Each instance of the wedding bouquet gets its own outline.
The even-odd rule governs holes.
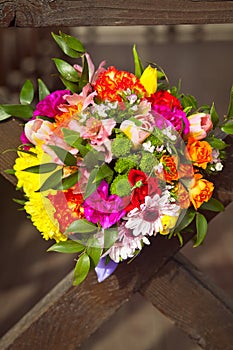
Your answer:
[[[215,136],[217,128],[226,133],[233,134],[233,89],[227,114],[221,125],[214,104],[199,106],[193,96],[180,93],[180,86],[170,87],[165,71],[153,63],[144,68],[134,45],[133,50],[133,57],[135,65],[135,73],[119,70],[114,66],[106,67],[104,60],[96,70],[92,61],[81,42],[72,36],[60,32],[59,35],[52,33],[53,38],[65,54],[72,58],[81,60],[82,64],[71,64],[57,58],[53,59],[65,89],[50,92],[42,80],[38,79],[39,102],[33,106],[34,92],[33,84],[28,80],[22,87],[19,105],[0,105],[0,120],[6,119],[11,116],[22,118],[25,122],[17,157],[13,171],[18,180],[17,189],[22,189],[25,195],[24,208],[33,223],[41,233],[44,239],[52,239],[56,241],[48,250],[57,252],[77,254],[73,284],[80,284],[86,277],[90,269],[95,269],[100,283],[115,270],[118,263],[136,257],[144,246],[150,244],[152,236],[163,235],[168,238],[177,237],[182,245],[182,237],[192,222],[196,227],[195,247],[202,243],[207,231],[207,221],[202,210],[222,211],[223,207],[219,201],[213,198],[214,183],[208,180],[209,175],[222,172],[226,143],[221,139]]]

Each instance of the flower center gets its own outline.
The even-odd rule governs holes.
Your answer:
[[[157,209],[153,208],[149,209],[147,209],[143,214],[143,218],[144,220],[149,222],[153,222],[157,220],[159,216],[159,211]]]

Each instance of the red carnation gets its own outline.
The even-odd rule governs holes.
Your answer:
[[[148,99],[148,101],[152,103],[152,107],[155,105],[161,105],[169,107],[172,111],[175,108],[179,109],[183,109],[182,108],[180,101],[174,96],[167,91],[165,90],[160,90],[151,95]]]

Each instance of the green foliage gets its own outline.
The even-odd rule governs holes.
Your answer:
[[[194,247],[198,247],[203,241],[207,233],[208,226],[207,221],[204,215],[198,212],[196,212],[196,226],[197,232],[196,241],[194,245]]]
[[[233,121],[229,121],[225,123],[221,128],[221,130],[227,134],[233,135]]]
[[[62,241],[53,245],[47,250],[48,252],[51,251],[63,253],[69,253],[67,254],[77,253],[83,251],[85,248],[85,246],[78,242],[72,240],[68,240],[62,242]]]
[[[133,54],[135,69],[135,76],[138,78],[140,78],[144,70],[144,68],[141,61],[139,57],[136,49],[136,45],[134,45],[133,48]]]
[[[23,169],[23,171],[34,173],[38,174],[47,173],[54,171],[58,166],[56,163],[44,163],[39,165],[33,166]]]
[[[57,156],[65,165],[70,166],[76,166],[77,164],[77,159],[71,153],[60,147],[52,145],[48,145],[48,147],[52,149]]]
[[[38,88],[39,96],[39,100],[43,100],[46,96],[50,94],[50,92],[44,82],[40,79],[36,80],[38,81]]]
[[[39,190],[35,191],[38,192],[42,192],[51,189],[55,189],[60,185],[62,180],[63,171],[64,170],[60,169],[56,171],[55,171],[52,175],[48,177],[42,185]]]
[[[79,285],[87,276],[91,265],[90,258],[87,253],[85,253],[81,255],[77,261],[74,271],[73,281],[73,285]]]
[[[208,210],[216,212],[220,212],[224,211],[225,208],[224,207],[222,203],[216,199],[212,197],[208,202],[204,202],[201,206],[200,209]]]
[[[78,72],[68,63],[61,59],[55,58],[53,60],[55,64],[57,69],[63,78],[65,78],[67,81],[75,83],[79,81],[79,79]]]
[[[54,34],[53,32],[51,33],[53,38],[58,45],[66,55],[72,58],[77,58],[81,57],[84,52],[85,54],[85,49],[83,45],[79,40],[74,37],[61,32],[62,31],[59,31],[59,35]]]
[[[13,116],[14,117],[21,118],[26,120],[31,118],[33,114],[33,108],[29,105],[16,104],[14,105],[8,105],[4,104],[6,105],[0,105],[0,121],[2,121],[9,118]]]
[[[210,110],[211,121],[212,121],[214,127],[216,127],[219,121],[219,117],[216,111],[214,103],[213,103]]]
[[[196,111],[198,108],[197,102],[195,98],[195,97],[189,94],[185,95],[183,94],[181,97],[181,103],[184,109],[188,107],[192,107],[192,110]]]
[[[229,119],[233,118],[233,85],[231,88],[230,95],[229,104],[227,114],[227,119]]]
[[[216,149],[221,150],[225,149],[228,145],[222,140],[214,137],[215,136],[210,136],[205,139],[211,146],[211,147]]]
[[[73,221],[67,229],[65,233],[88,233],[97,231],[97,229],[96,225],[93,224],[85,219],[80,219]]]
[[[22,105],[26,105],[30,104],[33,100],[34,96],[34,88],[32,82],[30,80],[26,80],[26,81],[23,86],[20,93],[20,102]]]

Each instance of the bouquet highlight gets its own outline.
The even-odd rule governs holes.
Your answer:
[[[168,238],[177,237],[182,245],[183,236],[192,223],[196,226],[196,234],[195,247],[203,243],[207,230],[207,221],[202,210],[222,211],[223,207],[220,202],[212,197],[214,190],[214,183],[207,178],[222,171],[225,154],[226,143],[215,135],[217,129],[228,134],[233,134],[233,88],[227,115],[221,125],[214,106],[199,106],[193,96],[180,93],[180,87],[170,87],[165,73],[161,68],[153,64],[143,67],[135,46],[133,50],[135,73],[119,70],[114,66],[106,67],[104,60],[96,70],[93,62],[80,41],[60,31],[59,35],[52,33],[54,39],[65,54],[74,59],[81,59],[83,65],[72,65],[61,59],[53,59],[65,89],[50,92],[42,80],[38,79],[39,102],[33,107],[34,89],[33,84],[28,80],[22,87],[19,105],[0,105],[0,121],[12,116],[24,119],[25,123],[21,139],[22,144],[19,148],[13,171],[18,180],[17,188],[22,189],[25,195],[24,208],[33,223],[41,233],[44,239],[56,240],[48,251],[78,254],[74,274],[73,284],[78,285],[86,278],[90,269],[96,269],[99,283],[109,276],[122,261],[136,257],[144,246],[150,244],[152,236],[163,235]]]

